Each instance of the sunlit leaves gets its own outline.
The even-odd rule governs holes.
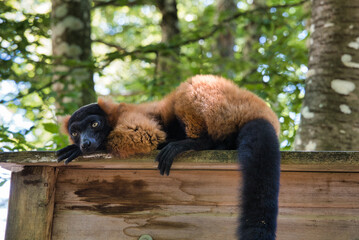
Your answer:
[[[42,127],[42,123],[45,119],[54,118],[51,114],[50,105],[51,93],[50,89],[51,83],[51,64],[49,32],[50,21],[49,20],[49,12],[45,13],[33,12],[32,10],[23,8],[19,2],[15,1],[0,1],[0,35],[0,74],[1,84],[3,88],[0,92],[0,101],[2,113],[0,119],[1,138],[0,143],[0,151],[13,150],[27,150],[36,149],[45,145],[44,142],[48,142],[51,138]]]

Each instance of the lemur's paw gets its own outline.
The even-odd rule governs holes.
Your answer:
[[[164,147],[157,156],[156,159],[156,160],[158,163],[158,169],[160,170],[160,174],[162,175],[166,174],[168,176],[170,172],[171,167],[174,160],[179,151],[179,147],[177,143],[176,145],[176,142],[171,142]]]
[[[58,158],[57,157],[57,162],[60,162],[65,159],[64,163],[67,164],[77,157],[81,155],[82,155],[82,151],[80,149],[76,144],[71,144],[73,145],[70,145],[57,151],[56,150],[56,155]]]

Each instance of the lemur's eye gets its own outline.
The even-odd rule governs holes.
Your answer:
[[[79,134],[77,132],[73,132],[70,134],[74,137],[75,137]]]
[[[95,128],[100,124],[98,122],[94,122],[90,125],[94,128]]]

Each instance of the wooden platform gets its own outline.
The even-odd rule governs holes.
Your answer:
[[[238,214],[238,194],[240,186],[240,172],[236,163],[236,151],[204,151],[183,154],[174,164],[169,177],[160,176],[154,162],[156,153],[131,159],[123,160],[103,154],[84,157],[74,161],[67,166],[56,163],[53,152],[0,153],[0,166],[12,170],[11,189],[6,237],[7,240],[36,239],[70,240],[84,239],[88,240],[95,239],[117,240],[122,239],[139,239],[141,235],[150,235],[154,240],[217,239],[235,239]],[[277,240],[359,240],[359,152],[282,152],[280,208],[277,236]]]

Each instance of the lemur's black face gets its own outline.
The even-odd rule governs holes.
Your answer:
[[[89,153],[93,152],[97,150],[105,150],[105,145],[106,139],[111,129],[108,125],[105,117],[98,115],[87,115],[83,120],[74,122],[69,126],[69,133],[73,141],[76,145],[80,147],[81,151],[84,153]]]
[[[112,129],[107,122],[106,115],[100,107],[96,104],[91,104],[81,108],[74,113],[71,117],[68,124],[68,131],[70,136],[73,141],[80,149],[82,153],[91,153],[98,150],[104,150],[107,137]]]
[[[98,150],[104,150],[105,148],[107,137],[112,129],[107,120],[107,116],[105,112],[100,108],[98,104],[94,103],[82,107],[72,114],[72,116],[67,120],[64,119],[64,123],[67,128],[69,134],[74,144],[65,147],[57,151],[56,150],[57,161],[60,162],[65,160],[65,164],[67,164],[77,157],[85,153],[90,153],[94,152]]]

